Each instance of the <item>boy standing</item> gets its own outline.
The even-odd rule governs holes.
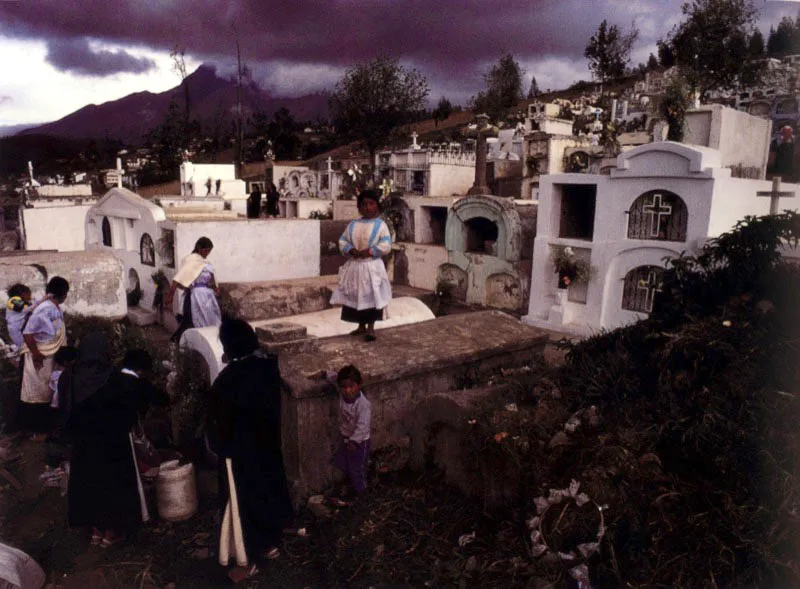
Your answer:
[[[352,365],[347,365],[340,370],[336,376],[336,382],[340,394],[339,403],[339,422],[341,441],[332,461],[334,466],[346,474],[357,495],[363,495],[367,489],[367,479],[366,472],[370,449],[371,413],[371,405],[361,390],[362,377],[358,369]]]

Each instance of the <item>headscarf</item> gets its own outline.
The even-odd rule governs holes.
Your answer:
[[[104,332],[90,332],[80,343],[78,359],[73,367],[72,384],[72,404],[76,405],[87,399],[99,391],[108,381],[113,371],[111,352],[107,336]]]
[[[242,358],[251,354],[259,348],[258,339],[252,327],[246,321],[235,319],[224,319],[220,327],[219,337],[223,347],[225,354],[229,360],[234,360]]]
[[[213,245],[212,241],[207,237],[203,236],[205,237],[201,237],[197,240],[192,253],[199,253],[201,249],[206,249],[204,248],[212,249]]]

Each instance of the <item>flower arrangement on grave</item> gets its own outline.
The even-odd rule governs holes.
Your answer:
[[[374,183],[372,179],[371,167],[367,166],[361,166],[353,165],[343,175],[343,182],[341,199],[350,200],[355,199],[362,190],[372,187]]]
[[[553,258],[553,264],[555,272],[558,276],[558,288],[562,289],[566,289],[575,281],[587,280],[591,275],[591,265],[586,261],[578,258],[571,247],[567,246],[555,251]]]

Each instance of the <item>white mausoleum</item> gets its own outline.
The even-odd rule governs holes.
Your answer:
[[[758,191],[769,192],[773,185],[768,181],[732,178],[730,169],[722,167],[720,150],[670,142],[659,142],[641,146],[621,154],[609,175],[561,174],[542,176],[528,313],[522,319],[527,324],[579,334],[588,334],[603,328],[611,329],[645,318],[651,310],[655,294],[659,291],[666,258],[697,250],[710,238],[726,232],[747,215],[765,215],[770,213],[771,199],[757,196]],[[558,249],[571,246],[576,257],[588,261],[593,269],[590,279],[573,283],[566,289],[560,289],[552,258]],[[778,210],[800,208],[800,185],[785,185],[784,191],[794,191],[794,196],[780,199]]]

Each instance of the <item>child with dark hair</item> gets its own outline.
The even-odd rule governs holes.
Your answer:
[[[357,495],[363,495],[367,489],[367,478],[366,473],[370,450],[371,418],[371,405],[361,389],[363,381],[360,371],[353,365],[346,365],[337,372],[323,371],[317,375],[337,384],[339,395],[339,425],[341,440],[332,460],[332,464],[346,475]]]
[[[16,346],[18,350],[22,347],[23,341],[22,331],[26,320],[31,310],[32,298],[32,293],[30,288],[23,284],[17,283],[7,288],[8,300],[6,306],[5,317],[10,338],[12,343]]]
[[[382,257],[390,254],[392,245],[390,233],[386,224],[380,217],[380,193],[376,190],[363,190],[358,197],[358,208],[362,218],[351,221],[339,240],[339,247],[342,254],[348,259],[339,271],[338,285],[330,300],[331,305],[342,305],[341,319],[346,322],[357,323],[358,327],[351,335],[363,335],[366,341],[375,341],[374,325],[376,321],[384,319],[384,312],[392,297],[391,286]]]

